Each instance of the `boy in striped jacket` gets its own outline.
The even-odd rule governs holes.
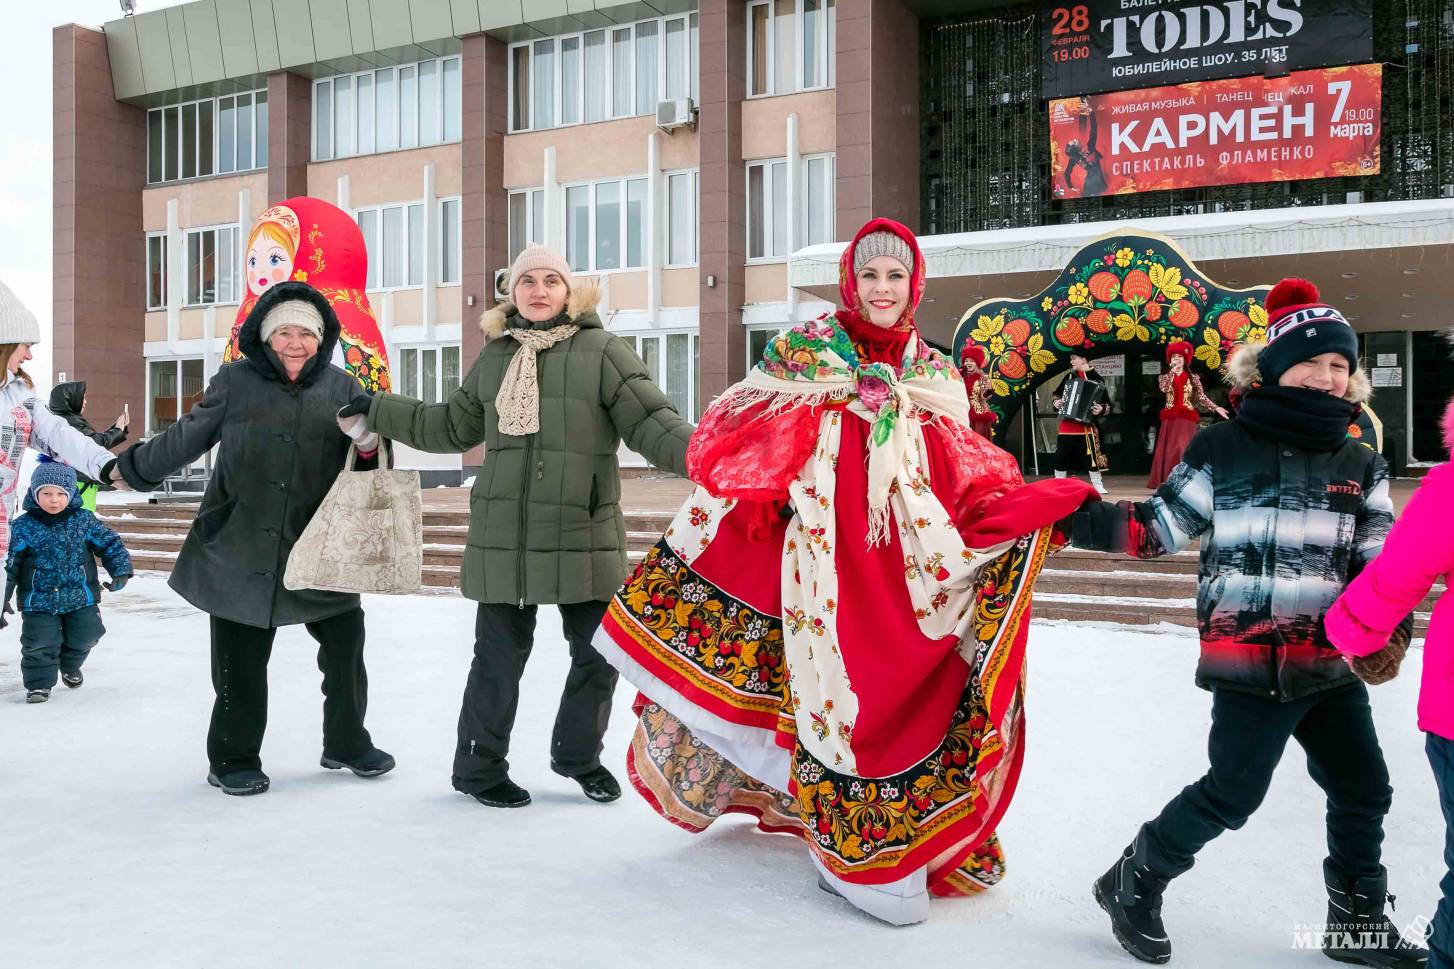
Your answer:
[[[1143,962],[1168,962],[1171,948],[1159,912],[1168,881],[1190,868],[1199,849],[1227,829],[1238,829],[1262,802],[1289,738],[1304,747],[1311,776],[1326,791],[1329,855],[1323,865],[1330,905],[1323,949],[1333,959],[1362,965],[1411,969],[1424,966],[1428,952],[1405,941],[1386,916],[1387,874],[1379,858],[1392,792],[1364,686],[1325,637],[1322,618],[1349,581],[1377,554],[1394,519],[1384,459],[1348,438],[1348,429],[1371,390],[1358,364],[1356,335],[1345,319],[1305,280],[1288,279],[1268,294],[1268,342],[1241,347],[1227,364],[1237,418],[1199,432],[1164,485],[1147,502],[1089,503],[1073,517],[1073,542],[1082,547],[1149,557],[1171,554],[1201,539],[1197,614],[1202,647],[1196,682],[1213,694],[1208,773],[1186,788],[1147,824],[1092,890],[1123,947]]]

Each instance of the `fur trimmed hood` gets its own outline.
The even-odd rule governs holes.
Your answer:
[[[595,310],[601,296],[599,284],[592,280],[577,278],[570,291],[566,306],[566,311],[571,320],[581,327],[601,327],[601,322]],[[484,312],[480,317],[479,325],[487,343],[504,335],[509,319],[519,314],[513,302],[505,301]]]
[[[1232,354],[1223,368],[1224,378],[1235,389],[1244,391],[1263,381],[1258,366],[1258,359],[1266,344],[1260,343],[1251,343],[1239,346]],[[1356,404],[1366,403],[1372,396],[1371,382],[1363,368],[1359,365],[1350,375],[1349,383],[1344,399]]]

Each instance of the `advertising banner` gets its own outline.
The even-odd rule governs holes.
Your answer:
[[[1371,0],[1088,0],[1084,3],[1056,2],[1042,6],[1042,96],[1046,99],[1205,79],[1270,74],[1373,60]]]
[[[1248,77],[1053,100],[1049,105],[1052,194],[1059,199],[1214,185],[1371,175],[1380,171],[1381,64],[1302,71],[1280,78]]]

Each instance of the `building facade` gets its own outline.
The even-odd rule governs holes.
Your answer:
[[[1282,274],[1310,274],[1346,304],[1372,355],[1395,356],[1407,378],[1379,404],[1400,462],[1436,459],[1422,430],[1436,398],[1451,389],[1431,340],[1450,315],[1437,285],[1454,270],[1454,0],[1367,0],[1383,74],[1382,168],[1378,175],[1158,190],[1069,199],[1059,196],[1046,112],[1044,38],[1062,11],[1058,4],[1006,6],[966,0],[673,0],[666,2],[439,0],[197,0],[112,21],[99,30],[69,24],[55,30],[55,370],[67,379],[87,379],[99,413],[128,402],[153,434],[187,411],[219,364],[244,287],[241,246],[255,217],[278,200],[307,193],[353,214],[369,246],[369,295],[384,334],[397,390],[432,401],[448,396],[479,351],[478,315],[496,299],[496,277],[528,241],[559,248],[577,273],[600,279],[605,324],[631,341],[669,397],[690,417],[743,373],[774,332],[827,310],[836,295],[836,253],[868,216],[897,217],[925,236],[931,280],[920,323],[932,340],[948,345],[963,310],[987,296],[1036,292],[1083,242],[1126,220],[1172,237],[1228,282],[1272,282]],[[461,480],[482,457],[403,454],[432,484]]]

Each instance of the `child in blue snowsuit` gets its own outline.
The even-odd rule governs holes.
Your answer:
[[[104,633],[98,605],[102,586],[97,577],[96,556],[100,557],[112,580],[103,586],[109,591],[119,591],[133,574],[130,557],[120,537],[83,506],[72,467],[44,460],[35,471],[23,504],[25,513],[12,522],[4,606],[0,614],[0,628],[7,626],[6,614],[13,614],[11,596],[17,592],[21,615],[22,677],[30,704],[46,701],[59,676],[68,688],[82,686],[81,664]]]

